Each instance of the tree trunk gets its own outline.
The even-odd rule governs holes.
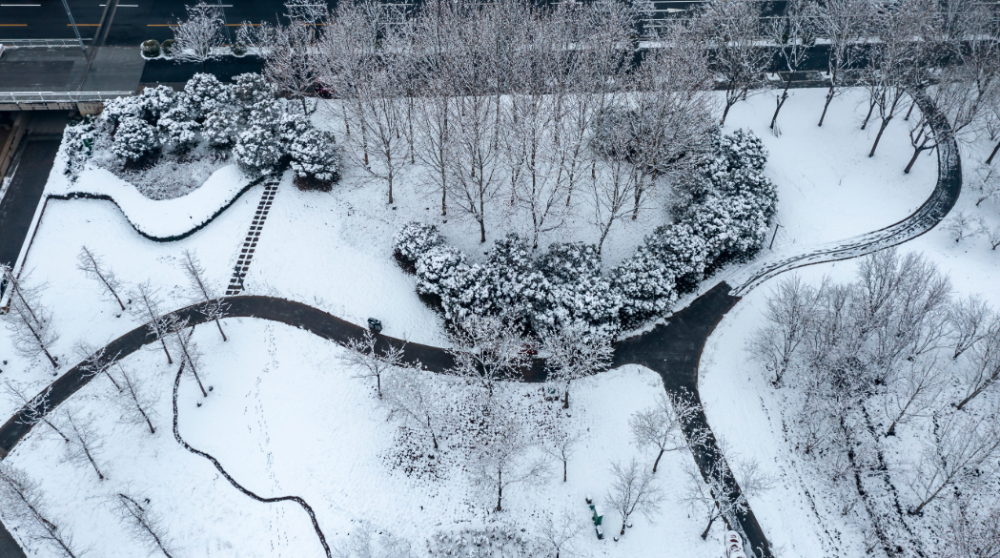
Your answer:
[[[873,157],[874,155],[880,140],[884,132],[892,118],[892,116],[890,116],[883,120],[876,138],[873,144],[870,152],[868,157]]]
[[[620,536],[623,536],[625,533],[626,526],[627,520],[627,515],[623,520],[622,526],[620,532]]]
[[[43,417],[41,420],[53,430],[63,438],[66,443],[69,443],[71,440],[46,418]]]
[[[823,124],[828,108],[831,103],[834,96],[834,87],[832,83],[827,94],[826,99],[824,106],[818,126],[821,127]]]
[[[706,540],[710,530],[714,522],[715,518],[714,514],[709,520],[707,527],[701,535],[702,540]]]
[[[563,459],[564,473],[564,477],[563,481],[564,483],[567,482],[567,460],[565,459]]]
[[[307,107],[307,103],[305,98],[304,95],[301,99],[303,110],[303,112],[304,116],[308,116],[309,112]]]
[[[964,399],[956,406],[956,410],[962,410],[964,406],[968,404],[972,400],[978,396],[990,386],[995,378],[993,377],[988,379],[969,395]]]
[[[791,76],[788,76],[788,79],[786,81],[785,86],[779,99],[777,103],[776,109],[773,115],[770,127],[773,130],[775,126],[777,117],[778,117],[780,111],[788,97],[788,90],[790,86],[791,80]]]
[[[904,174],[908,174],[911,170],[919,155],[924,151],[927,140],[926,139],[919,147],[915,148],[914,153],[904,170]]]
[[[904,118],[904,121],[908,121],[911,114],[916,103],[913,101],[906,114]]]
[[[860,129],[865,130],[868,123],[872,114],[876,104],[874,103],[870,103],[870,108],[868,113]]]
[[[569,388],[570,384],[568,381],[565,389],[563,405],[564,410],[569,408]]]
[[[732,105],[728,102],[726,102],[726,104],[723,115],[720,121],[720,127],[724,126],[729,111]]]
[[[1000,152],[1000,142],[998,142],[996,146],[994,148],[989,157],[986,159],[985,164],[989,165],[991,164],[993,159],[996,155],[999,150]]]
[[[502,470],[498,470],[498,496],[497,505],[495,509],[496,512],[502,512],[502,493],[503,489],[502,478]]]
[[[665,452],[665,449],[661,448],[659,453],[655,461],[654,460],[654,465],[652,471],[655,474],[657,471],[658,464],[662,456]]]
[[[219,318],[215,318],[215,322],[222,337],[225,343],[228,340],[222,328],[221,329],[221,324]]]
[[[165,342],[161,336],[160,339],[164,351],[165,351],[166,355],[168,358],[168,365],[172,365],[173,363],[172,358],[167,347]]]
[[[90,463],[99,477],[99,478],[102,481],[106,479],[96,463],[90,452],[89,448],[83,442],[81,438],[80,442],[84,452]]]

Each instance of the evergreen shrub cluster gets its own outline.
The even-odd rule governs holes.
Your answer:
[[[579,242],[555,243],[535,258],[527,241],[513,233],[495,242],[485,263],[470,263],[462,252],[447,244],[435,226],[413,222],[403,226],[394,239],[395,258],[418,275],[418,292],[437,302],[449,322],[460,321],[470,315],[498,315],[521,324],[542,336],[552,329],[584,324],[592,334],[614,336],[624,327],[633,327],[650,318],[668,313],[679,295],[695,290],[701,281],[728,263],[745,261],[755,255],[763,244],[777,204],[776,187],[762,174],[768,156],[760,139],[741,130],[715,140],[715,156],[682,185],[683,201],[677,204],[673,223],[659,227],[642,242],[633,255],[604,275],[597,247]]]

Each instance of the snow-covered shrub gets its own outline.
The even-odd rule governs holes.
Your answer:
[[[276,101],[270,99],[263,102],[257,103],[251,111],[247,124],[244,130],[238,134],[236,144],[233,149],[234,158],[240,166],[249,173],[259,175],[266,175],[274,172],[284,154],[280,140],[279,127],[281,115],[281,107]]]
[[[146,114],[149,101],[149,97],[139,96],[124,96],[107,100],[104,104],[104,108],[100,115],[101,121],[107,126],[108,134],[112,132],[122,119],[127,117],[144,118]]]
[[[510,233],[504,238],[497,240],[489,253],[486,267],[487,275],[486,280],[491,290],[490,304],[507,313],[509,318],[517,320],[530,319],[531,312],[540,305],[545,305],[548,292],[547,283],[541,273],[536,270],[531,255],[531,250],[527,242],[515,233]]]
[[[253,73],[246,73],[235,76],[233,86],[233,90],[236,100],[245,113],[249,113],[257,104],[271,100],[273,100],[274,96],[271,86],[264,77],[259,74]]]
[[[678,294],[682,294],[693,291],[703,278],[707,263],[706,259],[708,254],[705,239],[687,223],[674,223],[659,227],[645,239],[644,244],[645,248],[653,252],[658,260],[664,264],[674,277]]]
[[[718,151],[719,155],[718,159],[726,162],[728,170],[746,168],[762,172],[766,164],[768,154],[761,139],[752,133],[739,128],[732,133],[719,138]]]
[[[610,275],[612,288],[620,300],[620,312],[622,320],[627,326],[632,326],[643,320],[669,311],[677,297],[675,275],[666,262],[660,259],[654,251],[644,245],[638,248],[634,254],[612,270]]]
[[[193,118],[200,121],[213,111],[220,105],[231,105],[235,100],[235,95],[231,87],[220,82],[214,75],[205,73],[196,73],[186,84],[184,90],[184,96],[187,107]]]
[[[543,306],[537,303],[531,322],[533,329],[538,332],[575,326],[590,335],[614,338],[620,330],[620,314],[622,307],[622,297],[609,280],[599,275],[582,275],[576,282],[548,284],[547,303]]]
[[[159,42],[154,39],[149,39],[141,43],[141,53],[144,58],[155,58],[159,56],[161,51]]]
[[[445,245],[436,245],[421,253],[416,265],[416,273],[418,280],[417,288],[418,293],[440,296],[455,296],[450,292],[451,286],[448,282],[450,278],[455,277],[459,267],[465,264],[465,256],[458,249]]]
[[[150,123],[156,122],[164,114],[176,106],[180,100],[180,96],[171,88],[163,85],[152,87],[148,87],[144,89],[141,95],[144,111],[143,117]]]
[[[63,148],[67,158],[67,165],[64,172],[70,177],[71,181],[75,181],[79,174],[84,168],[91,155],[96,132],[93,118],[87,117],[78,123],[68,126],[65,131],[63,142]]]
[[[164,57],[171,58],[176,44],[176,40],[172,39],[166,39],[161,44],[161,51]]]
[[[128,116],[122,118],[115,133],[112,148],[113,153],[119,157],[131,161],[139,160],[159,147],[155,128],[142,119],[134,116]]]
[[[200,126],[193,118],[185,104],[181,104],[168,110],[158,119],[157,126],[163,144],[170,144],[178,151],[184,152],[195,146],[198,141],[198,133]]]
[[[208,113],[201,125],[201,135],[207,142],[209,146],[216,148],[231,148],[235,142],[240,129],[240,112],[237,107],[230,105],[218,104],[212,111]]]
[[[297,176],[302,178],[311,177],[326,182],[331,182],[337,178],[341,159],[332,133],[312,128],[308,128],[293,140],[289,148],[290,164]]]
[[[417,222],[409,222],[398,231],[393,240],[394,253],[397,257],[410,264],[416,264],[419,257],[426,253],[433,247],[443,245],[444,241],[436,226]]]
[[[552,243],[538,261],[538,269],[554,284],[566,284],[575,282],[586,277],[600,276],[601,270],[601,257],[595,245],[578,242]]]

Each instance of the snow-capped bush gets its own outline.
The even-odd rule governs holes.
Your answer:
[[[189,112],[187,106],[182,104],[168,110],[159,118],[157,125],[162,143],[171,145],[177,150],[182,152],[188,150],[197,144],[199,138],[198,133],[200,127]]]
[[[755,254],[765,242],[769,220],[776,210],[776,187],[762,174],[767,155],[759,139],[748,133],[741,132],[718,139],[715,158],[702,164],[698,174],[686,183],[689,199],[676,214],[677,222],[657,228],[632,255],[604,277],[596,247],[581,243],[555,243],[535,262],[526,242],[514,233],[496,242],[485,264],[468,265],[460,252],[445,245],[435,226],[408,223],[395,237],[395,253],[404,263],[415,264],[419,293],[438,296],[446,320],[457,321],[471,314],[494,315],[532,327],[540,336],[555,328],[584,324],[588,333],[614,337],[624,325],[629,327],[669,311],[679,295],[694,290],[705,275],[728,263],[745,260]]]
[[[290,164],[298,177],[313,177],[321,181],[330,182],[337,178],[341,160],[332,133],[313,128],[309,128],[293,140],[289,148]]]
[[[634,254],[611,271],[611,287],[619,298],[621,319],[629,327],[641,321],[657,315],[661,315],[668,312],[677,297],[675,275],[667,263],[660,259],[652,249],[645,245],[639,247]]]
[[[264,77],[259,74],[251,73],[246,73],[235,76],[233,86],[233,92],[240,107],[247,113],[260,103],[274,99],[274,95],[271,87]]]
[[[114,130],[121,120],[127,117],[144,118],[146,111],[146,106],[150,99],[142,96],[124,96],[111,99],[104,102],[104,108],[100,115],[102,122],[106,124],[110,130]]]
[[[114,136],[112,151],[119,157],[131,161],[139,160],[159,147],[155,129],[143,119],[133,116],[126,116],[120,120],[119,124]]]
[[[238,108],[232,105],[225,105],[219,104],[206,116],[201,125],[201,135],[207,142],[209,146],[216,148],[229,148],[234,145],[240,129],[240,112]]]
[[[235,101],[235,96],[232,87],[221,83],[214,75],[205,73],[197,73],[185,84],[184,95],[187,107],[193,118],[200,121],[204,119],[212,112],[225,105],[232,105]]]
[[[141,97],[145,114],[142,116],[150,123],[156,122],[161,116],[176,106],[180,100],[179,95],[170,87],[163,85],[159,85],[154,87],[148,87],[143,90]]]
[[[275,171],[284,154],[281,141],[279,127],[281,116],[281,107],[278,102],[272,99],[257,103],[252,109],[247,124],[244,130],[238,134],[236,144],[233,150],[234,157],[238,164],[251,174],[266,175]]]
[[[66,127],[63,142],[63,148],[67,158],[67,165],[64,173],[69,176],[71,180],[75,181],[79,174],[84,168],[91,155],[96,132],[93,119],[87,117],[78,123]]]
[[[416,264],[419,257],[428,252],[431,248],[444,244],[444,239],[440,234],[436,226],[415,222],[409,222],[400,229],[395,236],[393,242],[395,255],[411,265]]]

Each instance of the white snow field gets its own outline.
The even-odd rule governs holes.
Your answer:
[[[775,389],[764,371],[751,361],[744,347],[755,329],[762,324],[766,300],[774,284],[786,276],[781,276],[748,293],[725,317],[709,339],[703,354],[699,374],[699,389],[709,423],[717,437],[725,440],[732,452],[757,459],[767,472],[779,480],[773,489],[749,501],[771,543],[787,556],[865,556],[864,541],[856,526],[840,513],[844,504],[842,496],[828,493],[828,479],[821,479],[790,445],[785,436],[782,411],[800,403],[790,403],[791,390]],[[993,251],[981,234],[955,242],[952,234],[940,226],[924,235],[899,247],[901,256],[911,252],[924,255],[949,277],[956,297],[976,294],[994,308],[1000,307],[1000,292],[995,288],[1000,280],[1000,251]],[[961,212],[991,228],[1000,225],[1000,205],[994,200],[975,207],[976,169],[993,146],[978,142],[970,146],[961,146],[964,178],[962,194],[949,219]],[[805,267],[795,271],[807,284],[816,285],[826,276],[839,283],[853,280],[857,269],[857,259]],[[918,440],[901,437],[886,440],[894,452],[894,458],[904,462],[919,452]],[[893,152],[879,148],[882,155],[897,162],[900,172],[909,154],[905,144]],[[936,160],[919,160],[915,169],[936,167]]]
[[[211,327],[196,328],[195,338],[206,352],[204,366],[214,390],[200,409],[191,377],[181,387],[180,432],[191,445],[215,455],[237,480],[264,496],[299,495],[313,505],[330,542],[341,545],[361,519],[410,539],[417,550],[434,530],[484,522],[492,501],[474,492],[458,469],[439,482],[413,480],[392,467],[385,457],[396,439],[396,426],[377,405],[371,387],[336,360],[340,348],[293,328],[246,319],[224,321],[232,340],[224,344]],[[92,470],[63,461],[63,442],[37,428],[8,458],[43,485],[47,505],[93,556],[141,556],[107,504],[108,495],[125,488],[146,494],[170,531],[178,556],[320,556],[322,551],[305,513],[295,504],[260,504],[235,491],[206,460],[186,452],[170,435],[171,391],[175,371],[153,347],[126,358],[123,364],[145,376],[158,395],[155,435],[118,423],[119,409],[104,396],[113,389],[105,379],[96,379],[68,403],[81,413],[93,415],[106,440],[102,455],[110,479],[101,483]],[[247,292],[296,299],[361,325],[370,316],[382,319],[387,334],[421,343],[445,344],[442,320],[416,297],[414,281],[391,259],[391,240],[402,223],[415,219],[439,223],[448,240],[470,253],[482,254],[475,223],[450,215],[446,224],[438,215],[436,194],[424,191],[416,171],[396,188],[396,206],[385,205],[383,184],[351,168],[331,193],[301,192],[284,176],[246,280]],[[858,131],[860,91],[849,91],[834,101],[823,128],[816,127],[824,90],[794,90],[780,117],[781,138],[766,130],[775,99],[764,93],[734,107],[725,128],[746,127],[761,135],[770,153],[767,171],[779,188],[778,236],[774,248],[825,242],[890,225],[916,210],[934,187],[936,159],[923,157],[908,176],[901,172],[911,152],[902,118],[890,125],[874,159],[866,157],[874,131]],[[80,246],[87,245],[127,284],[150,280],[163,292],[165,310],[189,304],[178,259],[185,248],[197,254],[218,291],[225,289],[262,189],[256,185],[203,229],[180,241],[160,244],[140,237],[113,203],[93,200],[49,201],[24,265],[30,283],[48,285],[43,295],[61,337],[55,346],[64,370],[78,361],[72,347],[80,340],[98,347],[138,325],[75,268]],[[720,324],[703,355],[701,392],[711,426],[734,452],[757,460],[782,478],[779,487],[750,502],[766,533],[785,558],[834,554],[857,558],[864,554],[830,504],[812,509],[802,488],[811,488],[783,443],[772,390],[743,353],[744,338],[758,320],[766,284],[746,297]],[[638,455],[627,430],[627,418],[664,390],[658,376],[640,367],[625,367],[575,384],[569,423],[586,436],[570,464],[568,484],[561,484],[555,463],[549,481],[538,487],[513,486],[501,518],[531,532],[540,519],[567,508],[587,519],[584,494],[602,497],[609,482],[608,463]],[[597,542],[588,529],[578,542],[589,555],[645,558],[718,556],[721,551],[721,524],[702,542],[703,518],[691,515],[679,500],[684,488],[682,465],[692,459],[687,451],[665,455],[658,478],[668,497],[652,525],[640,516],[620,543],[610,541],[618,517],[606,513],[608,540]],[[989,293],[1000,259],[980,238],[956,244],[936,230],[902,249],[928,251],[950,275],[957,291]],[[33,393],[52,380],[52,367],[45,361],[16,357],[9,331],[0,330],[1,381],[14,380]],[[663,206],[611,231],[605,266],[627,257],[643,235],[667,219]],[[596,240],[586,215],[578,215],[568,226],[542,238],[541,247],[555,240]],[[199,199],[197,211],[209,212],[207,185],[179,199],[146,203],[131,215],[166,216],[159,204]],[[502,215],[488,216],[490,241],[521,225]],[[802,274],[853,273],[853,261],[804,269]],[[219,192],[238,191],[239,177],[224,168],[215,174],[231,182],[217,186]],[[14,532],[22,543],[45,557],[51,552]],[[16,403],[0,396],[2,416],[11,416]],[[63,180],[58,166],[49,180]]]
[[[651,405],[664,388],[658,374],[630,365],[575,384],[570,413],[558,419],[583,438],[568,466],[568,483],[562,483],[560,462],[549,462],[547,479],[538,485],[513,485],[506,492],[503,513],[490,514],[496,496],[475,491],[460,467],[446,468],[443,479],[412,478],[393,466],[398,423],[386,420],[386,411],[378,405],[373,382],[353,377],[357,372],[339,362],[340,347],[293,327],[246,319],[226,319],[223,324],[231,341],[224,344],[214,327],[198,327],[194,339],[206,353],[200,369],[213,392],[204,400],[190,375],[182,380],[179,402],[179,431],[190,445],[217,458],[234,478],[261,496],[301,495],[316,511],[320,524],[332,546],[343,546],[362,519],[410,540],[419,557],[426,548],[425,538],[435,532],[479,526],[498,519],[537,534],[541,521],[568,510],[585,523],[591,515],[584,498],[589,494],[601,499],[610,483],[609,461],[636,458],[649,467],[655,454],[634,449],[627,434],[630,414]],[[64,441],[37,428],[6,460],[41,481],[53,512],[73,534],[80,547],[109,558],[142,555],[106,504],[116,491],[142,492],[167,528],[177,556],[295,557],[324,555],[306,514],[295,503],[263,504],[241,495],[224,480],[206,459],[187,453],[171,435],[171,389],[178,368],[167,366],[163,351],[141,351],[125,359],[122,365],[139,373],[160,395],[155,406],[157,433],[152,436],[146,427],[120,424],[113,402],[118,393],[104,377],[90,383],[69,403],[71,408],[92,410],[105,441],[99,460],[108,478],[102,483],[92,469],[61,461]],[[687,450],[665,454],[657,475],[667,499],[653,524],[639,516],[618,544],[611,540],[621,523],[616,513],[605,511],[605,540],[599,541],[589,527],[578,538],[575,547],[593,556],[660,556],[668,548],[671,556],[716,557],[722,532],[717,526],[707,542],[698,537],[704,527],[701,516],[691,516],[679,499],[683,492],[683,464],[694,462]],[[517,391],[532,392],[541,387],[521,384]]]

